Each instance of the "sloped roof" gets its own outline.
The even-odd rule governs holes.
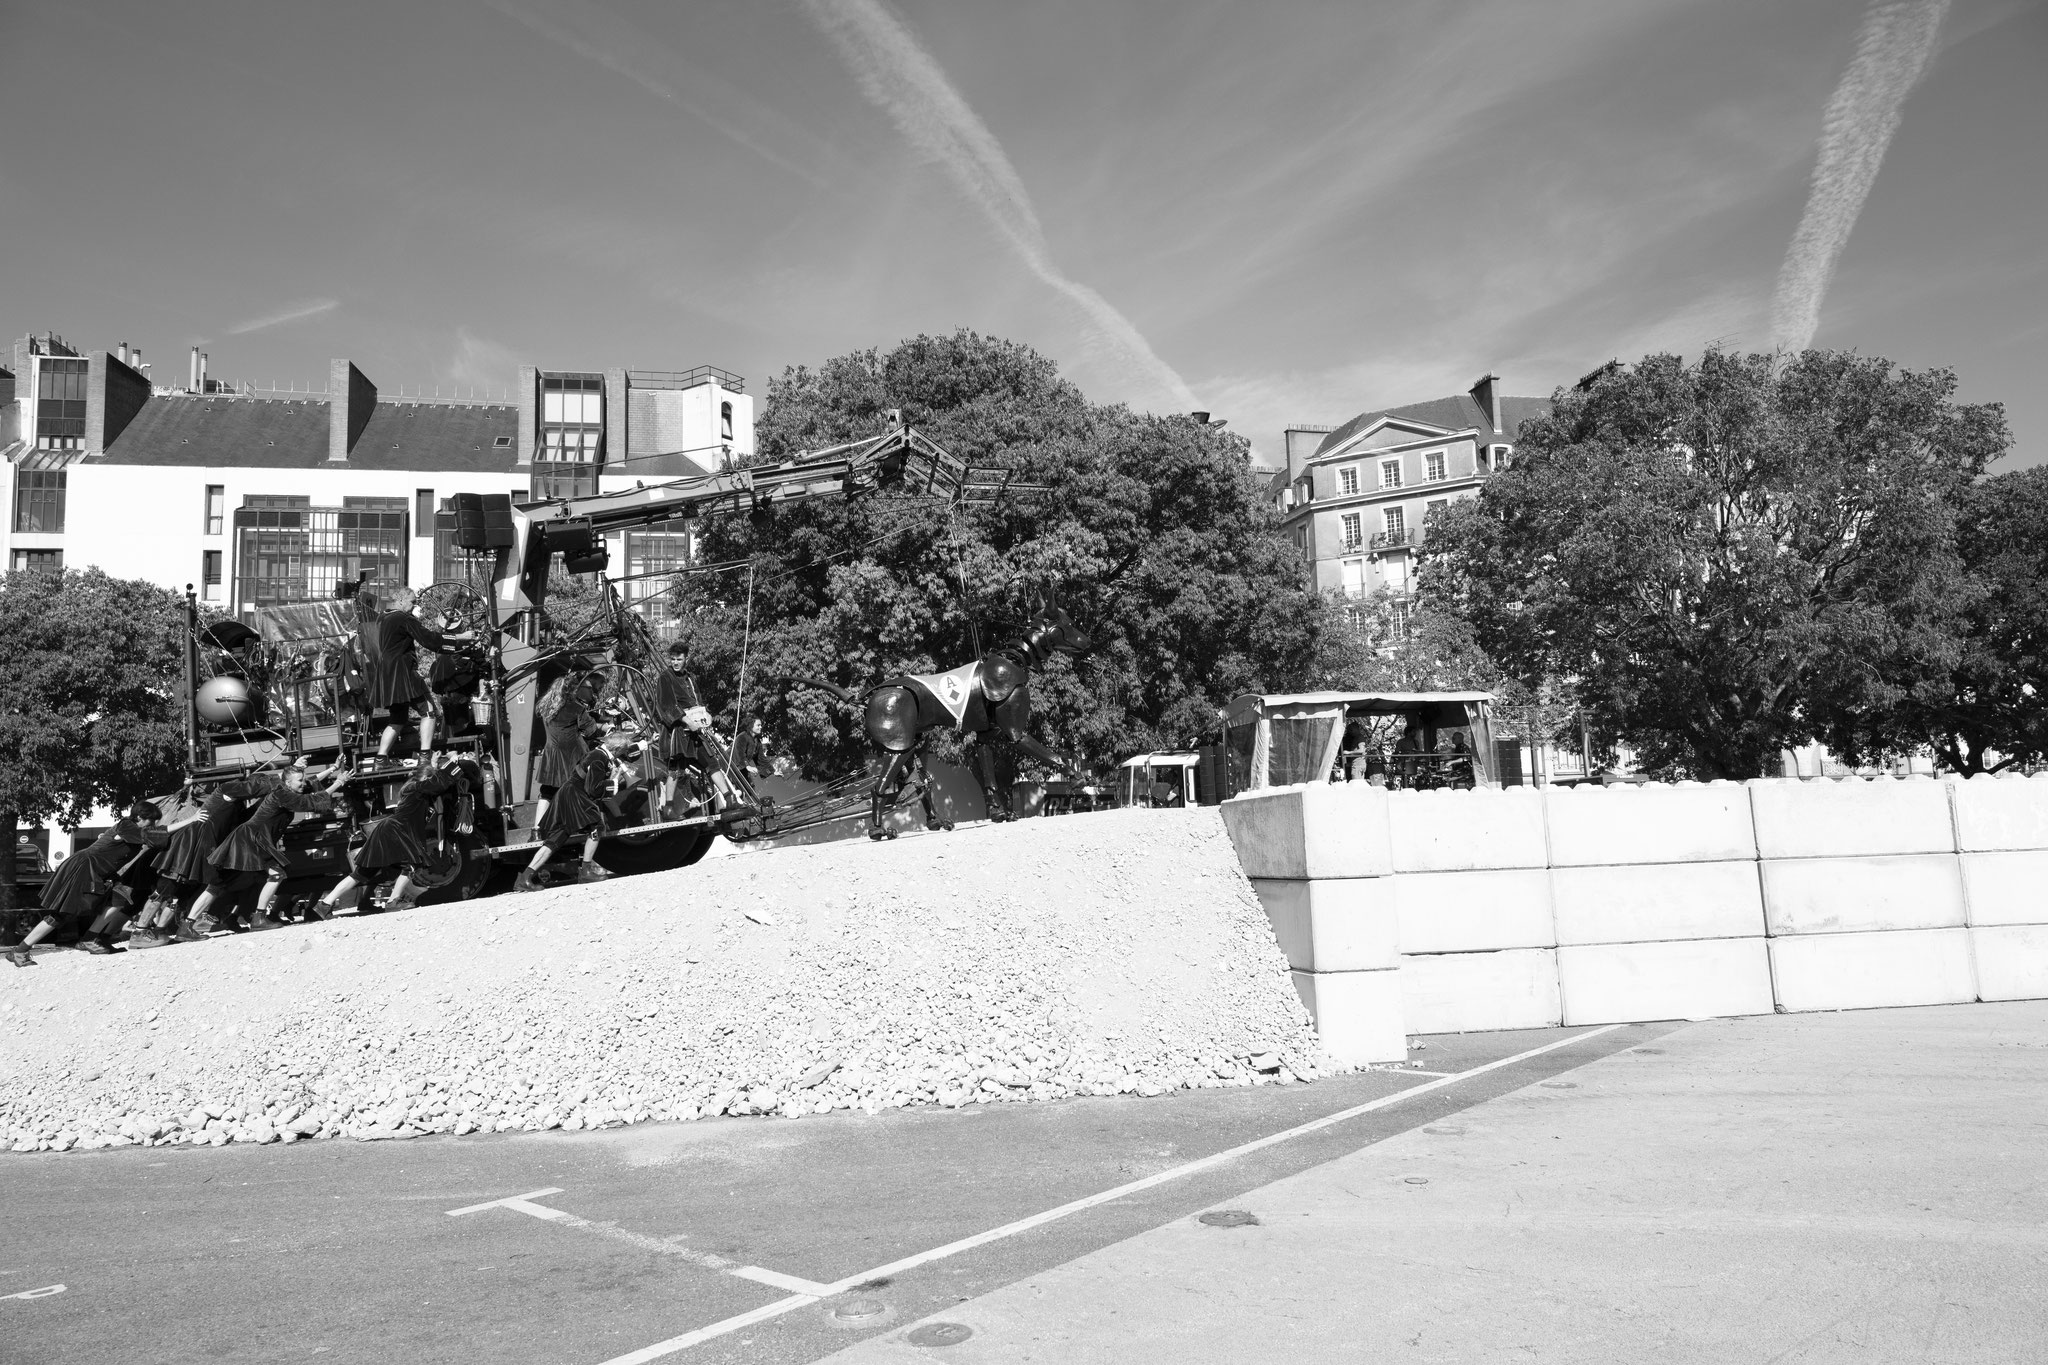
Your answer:
[[[290,468],[327,468],[328,464],[329,403],[323,399],[277,399],[153,396],[95,463],[162,466]],[[345,467],[378,470],[446,470],[462,472],[494,472],[514,469],[518,452],[513,444],[498,448],[496,438],[517,439],[517,411],[512,406],[379,402],[350,454]]]
[[[1469,393],[1449,397],[1362,413],[1339,426],[1320,442],[1314,454],[1320,456],[1338,449],[1382,418],[1407,419],[1452,431],[1474,429],[1512,440],[1525,422],[1548,411],[1548,398],[1502,396],[1501,401],[1503,428],[1498,432],[1492,432],[1490,416]]]

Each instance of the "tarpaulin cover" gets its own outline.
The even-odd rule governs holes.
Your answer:
[[[333,601],[316,601],[260,607],[256,611],[257,626],[266,642],[279,643],[336,641],[353,636],[357,617],[353,603]]]

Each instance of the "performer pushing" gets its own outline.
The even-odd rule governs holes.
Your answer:
[[[542,793],[535,826],[543,844],[514,882],[515,893],[541,890],[538,875],[551,858],[579,835],[584,836],[583,865],[576,877],[577,882],[600,881],[611,875],[595,862],[598,843],[607,821],[600,802],[610,791],[611,759],[601,746],[593,752],[587,737],[598,732],[590,714],[599,694],[595,677],[566,675],[553,685],[539,706],[547,738],[534,772]]]
[[[169,837],[160,825],[161,809],[151,802],[140,801],[89,847],[68,857],[58,868],[44,889],[44,915],[17,946],[5,955],[16,967],[36,966],[30,952],[67,920],[89,923],[86,951],[112,952],[111,940],[125,914],[108,905],[122,873],[145,851],[164,847]]]
[[[417,868],[429,858],[428,843],[441,837],[439,831],[428,826],[444,796],[466,790],[467,783],[453,770],[454,756],[444,751],[415,770],[402,786],[390,811],[369,823],[364,842],[351,859],[351,872],[314,905],[314,913],[324,920],[333,918],[343,897],[360,885],[368,892],[386,871],[397,870],[392,892],[383,908],[389,912],[417,905],[417,892],[413,881]],[[357,913],[368,912],[367,900]]]
[[[198,811],[168,826],[169,843],[156,862],[156,885],[138,917],[137,929],[128,942],[131,949],[161,946],[171,941],[173,926],[187,897],[196,900],[206,881],[210,855],[218,845],[242,820],[251,805],[281,783],[273,774],[254,774],[211,785],[194,784],[188,796],[202,800]],[[206,936],[186,926],[177,931],[177,939],[194,942]]]
[[[207,934],[220,927],[209,913],[216,902],[225,900],[230,906],[244,892],[261,885],[255,908],[246,921],[250,929],[266,930],[282,926],[268,914],[287,874],[287,862],[277,839],[297,812],[331,813],[335,796],[347,782],[348,773],[336,764],[333,779],[326,792],[305,793],[308,772],[302,758],[299,765],[285,771],[283,783],[265,793],[247,820],[240,824],[208,856],[205,888],[191,910],[190,922],[196,933]]]

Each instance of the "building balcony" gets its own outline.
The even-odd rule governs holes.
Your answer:
[[[1373,534],[1370,538],[1370,549],[1376,553],[1408,548],[1419,545],[1421,538],[1420,530],[1411,528],[1395,531],[1385,531]]]

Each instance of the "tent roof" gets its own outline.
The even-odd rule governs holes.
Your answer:
[[[1199,766],[1200,755],[1190,752],[1164,752],[1136,755],[1123,761],[1119,767],[1154,766]]]
[[[1310,706],[1315,707],[1376,703],[1396,705],[1420,705],[1442,703],[1492,702],[1493,694],[1479,691],[1461,692],[1346,692],[1330,691],[1299,694],[1245,694],[1233,700],[1230,709],[1235,712],[1249,704],[1261,705],[1268,710],[1278,707]]]

